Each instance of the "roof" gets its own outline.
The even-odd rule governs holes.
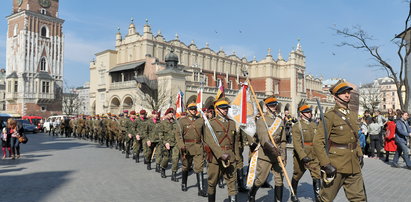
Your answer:
[[[145,63],[145,61],[143,61],[141,62],[133,63],[122,65],[117,66],[113,68],[110,71],[109,69],[109,73],[123,71],[128,70],[135,69],[139,67],[144,65]]]
[[[396,38],[403,38],[406,32],[407,32],[411,30],[411,27],[408,28],[399,34],[394,37]]]
[[[11,74],[6,77],[7,79],[12,78],[18,78],[17,74],[14,70]]]
[[[53,78],[48,74],[50,73],[44,72],[38,72],[35,76],[35,78],[37,78],[45,80],[53,80]]]

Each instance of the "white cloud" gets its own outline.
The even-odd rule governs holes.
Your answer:
[[[93,41],[78,37],[76,34],[70,32],[65,34],[65,59],[68,60],[74,61],[76,62],[87,63],[92,59],[94,58],[94,54],[102,51],[108,49],[113,48],[113,41]]]

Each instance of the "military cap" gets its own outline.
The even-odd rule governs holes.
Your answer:
[[[147,112],[143,109],[144,110],[140,110],[139,114],[141,115],[145,115],[146,113]]]
[[[134,110],[130,112],[130,115],[135,115],[136,113]]]
[[[172,108],[168,108],[165,113],[165,115],[169,113],[174,113],[174,109]]]
[[[159,113],[155,110],[153,110],[151,114],[153,115]]]
[[[347,83],[343,80],[339,80],[337,83],[332,86],[331,87],[329,90],[331,94],[336,95],[340,94],[347,90],[353,90],[353,88]]]
[[[190,103],[189,105],[188,103],[187,109],[192,110],[196,110],[197,108],[196,103]]]
[[[301,105],[303,106],[299,107],[299,111],[302,113],[305,113],[312,112],[312,108],[311,108],[307,105]]]
[[[231,108],[231,105],[230,107],[229,102],[227,98],[223,97],[219,99],[214,102],[214,107],[217,108],[223,108],[221,109],[227,108]]]
[[[207,110],[207,108],[202,108],[201,110],[204,112],[208,111]]]
[[[107,113],[107,116],[111,116],[111,113]]]
[[[123,113],[128,113],[130,111],[126,110],[123,110]]]
[[[277,98],[276,98],[272,96],[269,97],[265,99],[264,98],[264,103],[268,106],[273,106],[278,104],[278,102]]]

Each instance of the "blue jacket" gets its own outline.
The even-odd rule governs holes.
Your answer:
[[[406,143],[406,137],[407,137],[411,136],[408,134],[411,133],[411,129],[408,123],[402,119],[398,119],[396,122],[396,130],[395,141],[398,142]]]

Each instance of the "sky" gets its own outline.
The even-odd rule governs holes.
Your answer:
[[[333,78],[343,78],[357,85],[370,82],[376,78],[386,76],[386,72],[374,67],[370,67],[374,62],[366,52],[346,47],[338,47],[337,44],[348,40],[337,34],[332,28],[350,28],[354,26],[360,26],[370,34],[374,40],[369,44],[381,46],[380,52],[384,59],[395,66],[399,65],[396,46],[392,43],[392,39],[404,29],[404,22],[407,16],[408,8],[405,0],[256,0],[205,0],[201,1],[185,0],[169,0],[146,1],[124,0],[60,0],[59,17],[65,20],[63,27],[65,38],[64,80],[67,85],[71,87],[81,86],[89,80],[89,62],[94,58],[96,53],[109,49],[115,49],[115,35],[118,26],[125,36],[128,26],[133,18],[138,32],[142,32],[146,18],[155,34],[159,29],[166,40],[173,40],[177,33],[181,41],[189,45],[193,39],[199,48],[205,47],[208,42],[210,48],[216,51],[221,49],[230,54],[234,51],[241,57],[245,56],[250,62],[255,56],[258,61],[266,57],[268,48],[272,48],[272,55],[276,60],[279,50],[287,61],[289,51],[295,48],[299,39],[306,58],[306,72],[315,76],[326,79]],[[0,6],[0,13],[4,15],[0,20],[0,68],[5,68],[6,60],[6,44],[7,22],[6,18],[11,12],[12,0],[2,0]]]

